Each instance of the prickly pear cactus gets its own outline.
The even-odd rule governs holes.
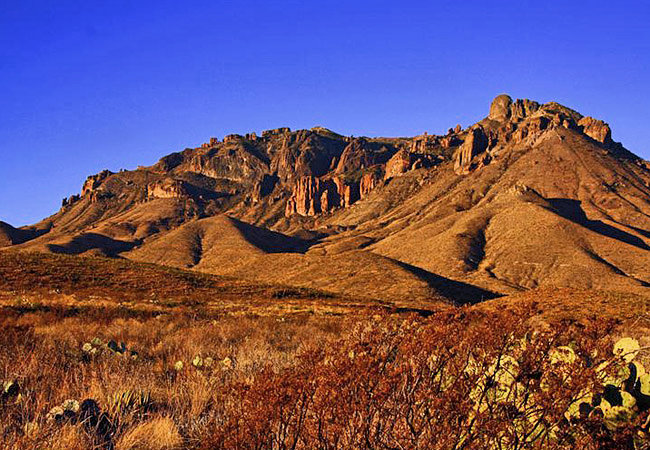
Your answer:
[[[46,416],[46,421],[49,423],[62,421],[64,417],[65,411],[62,406],[56,406],[51,409],[50,410]]]
[[[650,408],[650,377],[640,361],[634,361],[641,349],[638,341],[634,338],[626,337],[619,340],[614,344],[613,351],[614,359],[602,362],[594,369],[602,385],[601,392],[594,395],[586,392],[570,405],[565,416],[570,421],[594,414],[601,414],[603,418],[603,423],[609,430],[613,431],[621,427],[631,425],[641,414]],[[647,432],[642,427],[638,432],[637,439],[647,438]]]
[[[614,346],[613,352],[615,356],[622,358],[625,362],[629,363],[635,358],[638,353],[640,349],[639,343],[635,338],[625,337],[616,342]]]
[[[549,360],[552,365],[565,364],[572,364],[577,361],[577,356],[572,348],[568,346],[562,346],[552,349],[549,353]]]
[[[69,400],[64,401],[61,406],[65,411],[70,411],[75,413],[75,414],[79,412],[80,406],[79,402],[77,400],[71,399],[67,399]]]

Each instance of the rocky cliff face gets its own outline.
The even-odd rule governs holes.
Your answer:
[[[360,183],[356,181],[346,182],[343,178],[336,176],[331,178],[323,179],[311,176],[306,176],[297,180],[290,197],[287,202],[285,210],[285,215],[289,217],[295,214],[306,216],[314,216],[332,211],[339,208],[344,208],[350,206],[360,199]]]
[[[463,143],[457,151],[455,159],[454,168],[455,172],[459,174],[467,174],[474,166],[476,156],[483,153],[488,148],[490,141],[483,128],[479,125],[474,128],[470,129]]]

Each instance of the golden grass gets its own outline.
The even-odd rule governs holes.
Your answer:
[[[169,450],[181,448],[183,441],[173,420],[168,417],[158,417],[142,423],[134,427],[127,431],[120,437],[115,446],[116,450]]]

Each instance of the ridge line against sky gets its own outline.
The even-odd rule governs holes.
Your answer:
[[[650,6],[645,2],[576,1],[568,4],[520,1],[444,2],[327,1],[230,2],[222,1],[115,1],[105,2],[7,0],[0,12],[0,155],[0,219],[17,226],[35,222],[57,211],[62,198],[79,192],[84,178],[105,168],[116,170],[152,164],[164,155],[200,144],[210,137],[279,127],[308,128],[319,125],[347,135],[410,136],[425,132],[440,134],[459,123],[466,127],[486,116],[493,96],[502,93],[543,102],[554,101],[610,123],[614,139],[649,160],[650,34],[647,24]]]

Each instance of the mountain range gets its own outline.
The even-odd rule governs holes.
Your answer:
[[[33,251],[121,258],[270,283],[313,288],[364,298],[392,300],[404,298],[465,304],[536,288],[559,287],[637,292],[650,287],[650,165],[613,140],[609,125],[554,102],[544,104],[499,95],[493,100],[486,118],[466,128],[457,125],[445,134],[387,138],[344,136],[323,127],[294,131],[287,128],[210,139],[207,143],[162,157],[155,165],[115,173],[107,170],[88,177],[79,193],[63,200],[61,210],[35,225],[17,228],[0,221],[1,251]]]

